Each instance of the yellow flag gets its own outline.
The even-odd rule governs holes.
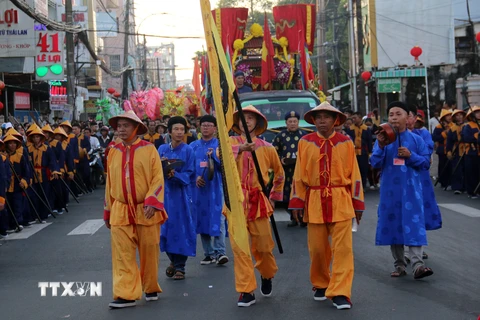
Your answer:
[[[250,251],[249,240],[243,206],[243,194],[239,176],[228,133],[233,124],[233,114],[234,110],[233,95],[235,88],[232,75],[230,71],[217,29],[213,18],[211,14],[211,9],[209,0],[200,0],[207,50],[210,78],[213,98],[216,111],[219,145],[220,145],[222,169],[224,176],[224,191],[229,202],[230,210],[226,208],[230,236],[241,250],[250,257]],[[228,83],[228,109],[223,110],[220,76],[221,71],[225,74],[226,79]]]

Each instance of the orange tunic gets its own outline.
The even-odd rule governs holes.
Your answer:
[[[312,133],[305,136],[299,141],[297,162],[293,180],[291,196],[289,204],[289,209],[305,209],[304,221],[311,223],[320,224],[344,221],[355,217],[355,211],[364,211],[364,197],[361,177],[356,157],[354,145],[350,139],[344,135],[334,132],[327,140],[316,133]]]
[[[112,147],[109,152],[107,161],[108,173],[106,185],[106,189],[104,213],[104,220],[109,220],[112,226],[135,224],[151,226],[152,225],[162,223],[167,219],[167,215],[164,209],[164,179],[161,162],[157,151],[153,145],[143,140],[138,139],[130,146],[126,146],[121,142]],[[150,206],[158,210],[152,219],[146,219],[144,213],[144,206]]]
[[[269,217],[273,212],[273,208],[265,195],[261,190],[261,186],[258,179],[258,175],[255,168],[251,152],[245,152],[239,153],[239,145],[246,143],[246,138],[242,136],[235,136],[230,138],[234,155],[235,156],[244,195],[244,211],[249,222],[259,218]],[[252,140],[256,143],[255,151],[261,171],[264,184],[267,185],[269,181],[269,170],[273,170],[274,176],[272,189],[269,198],[275,201],[283,201],[283,191],[285,179],[285,173],[275,148],[269,143],[261,139],[255,138]]]

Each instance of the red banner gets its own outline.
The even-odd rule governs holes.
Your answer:
[[[248,8],[220,8],[218,9],[212,10],[212,15],[215,21],[218,31],[221,36],[222,40],[222,44],[226,52],[228,47],[228,50],[231,57],[233,54],[233,42],[237,39],[243,39],[246,26],[248,18]]]
[[[306,42],[309,51],[313,53],[315,34],[316,14],[315,5],[303,4],[293,4],[273,7],[273,14],[275,22],[277,40],[285,36],[289,41],[288,50],[291,53],[300,53]]]

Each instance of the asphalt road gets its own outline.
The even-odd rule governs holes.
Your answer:
[[[393,279],[389,275],[393,268],[393,261],[388,247],[376,247],[374,243],[378,192],[369,190],[366,195],[367,210],[357,232],[354,236],[355,274],[352,297],[353,309],[346,311],[337,311],[329,301],[320,302],[314,301],[309,280],[309,262],[305,228],[286,228],[286,214],[279,209],[276,215],[285,253],[281,255],[275,250],[279,271],[273,282],[273,295],[269,298],[262,297],[258,289],[256,293],[257,304],[249,308],[238,308],[235,303],[239,295],[235,292],[233,277],[233,260],[224,266],[201,266],[200,261],[203,257],[201,246],[198,241],[199,256],[188,260],[186,281],[176,281],[166,278],[164,271],[168,259],[162,253],[159,272],[159,282],[164,291],[157,302],[138,301],[137,307],[123,310],[109,310],[108,305],[112,298],[111,256],[109,230],[101,226],[103,189],[83,197],[80,204],[71,203],[70,212],[60,216],[42,229],[34,232],[39,225],[10,236],[10,240],[0,242],[0,320],[35,319],[169,319],[306,319],[433,319],[477,319],[480,314],[480,279],[477,272],[480,265],[480,199],[472,200],[463,195],[455,196],[450,192],[437,189],[437,201],[442,204],[444,227],[428,234],[430,246],[426,250],[430,256],[426,264],[436,272],[433,276],[420,281],[413,280],[410,269],[408,277]],[[83,296],[62,297],[63,288],[59,289],[58,296],[53,297],[49,288],[46,296],[42,297],[39,282],[102,282],[102,296]]]

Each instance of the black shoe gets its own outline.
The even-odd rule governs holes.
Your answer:
[[[325,295],[326,291],[326,288],[324,288],[322,289],[313,287],[312,289],[314,292],[314,300],[317,301],[323,301],[327,299]]]
[[[119,298],[109,303],[109,307],[112,308],[124,308],[137,306],[135,300],[127,300]]]
[[[291,222],[287,224],[287,227],[294,227],[298,226],[298,222],[294,220],[291,220],[293,221],[289,221]]]
[[[337,308],[339,310],[346,309],[350,309],[352,306],[351,300],[344,296],[337,296],[332,299],[333,301],[333,306]]]
[[[422,258],[423,260],[428,259],[428,254],[425,252],[422,253]]]
[[[155,291],[154,293],[147,293],[145,294],[146,300],[147,301],[157,301],[158,299],[158,295]]]
[[[220,255],[217,260],[216,263],[217,265],[221,265],[226,264],[229,260],[229,258],[225,255]]]
[[[300,227],[304,228],[307,227],[307,223],[303,222],[301,222],[300,225]]]
[[[261,277],[261,294],[266,297],[267,297],[271,296],[272,292],[272,278],[268,279]]]
[[[212,256],[208,256],[204,258],[200,263],[202,265],[208,265],[216,262],[216,259],[211,257]]]
[[[255,304],[255,296],[252,292],[252,294],[248,293],[241,293],[237,303],[238,308],[239,307],[248,307],[254,304]]]

